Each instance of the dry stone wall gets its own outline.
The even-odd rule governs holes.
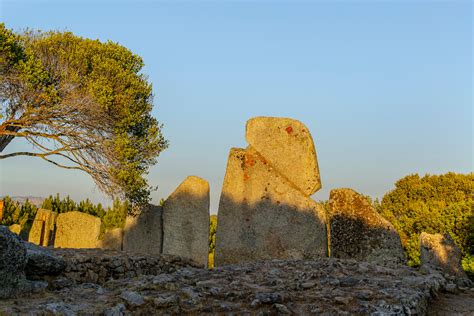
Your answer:
[[[367,199],[363,196],[351,189],[336,189],[331,191],[329,203],[330,219],[330,234],[331,256],[344,259],[353,259],[387,265],[405,263],[405,258],[399,235],[391,223],[386,220],[372,207]]]
[[[210,205],[209,188],[209,183],[200,177],[190,176],[184,180],[176,190],[168,197],[163,206],[163,253],[189,258],[202,265],[207,266],[208,257],[209,235],[209,209]]]
[[[72,212],[62,213],[57,216],[56,225],[56,233],[54,247],[59,248],[96,248],[101,230],[101,222],[100,218],[81,212],[74,211]]]
[[[309,197],[320,185],[314,146],[307,128],[298,121],[289,119],[263,117],[250,120],[247,126],[247,139],[251,145],[246,149],[233,148],[230,152],[219,205],[219,219],[217,228],[215,261],[217,266],[236,263],[276,258],[283,259],[302,259],[323,257],[327,256],[327,238],[325,213],[323,207]],[[293,162],[297,171],[303,169],[306,163],[309,170],[305,173],[294,176],[295,170],[291,168]]]

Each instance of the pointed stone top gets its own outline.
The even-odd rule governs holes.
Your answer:
[[[321,188],[320,176],[314,143],[308,128],[298,120],[288,118],[270,117],[256,117],[247,121],[246,130],[246,139],[250,146],[260,153],[277,171],[283,175],[306,195],[309,196],[317,191]]]
[[[190,175],[176,188],[176,190],[169,196],[173,196],[180,193],[185,193],[192,194],[196,196],[200,196],[204,195],[209,194],[209,183],[205,179],[195,176]]]

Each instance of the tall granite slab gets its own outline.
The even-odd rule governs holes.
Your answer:
[[[329,208],[330,218],[330,238],[331,256],[343,259],[353,259],[371,262],[384,265],[405,264],[405,258],[399,235],[391,223],[378,214],[366,198],[358,193],[351,189],[335,189],[330,192]]]
[[[128,216],[125,223],[123,239],[123,250],[129,252],[135,253],[154,254],[156,255],[162,253],[162,237],[163,233],[162,224],[162,207],[150,204],[145,208],[136,216]]]
[[[163,206],[163,253],[175,255],[192,259],[197,263],[206,266],[208,262],[209,230],[210,221],[209,214],[210,200],[209,185],[207,181],[201,178],[194,176],[189,176],[184,180],[172,194],[168,197]]]
[[[307,259],[327,256],[327,237],[325,211],[321,205],[309,198],[273,167],[268,160],[250,146],[247,150],[236,148],[231,149],[219,205],[219,221],[217,226],[215,262],[217,266],[242,262],[271,259]]]
[[[273,167],[278,172],[283,175],[302,192],[307,196],[309,196],[321,188],[320,176],[314,143],[311,135],[307,127],[300,121],[288,118],[268,117],[256,117],[248,120],[246,127],[246,139],[249,144],[264,157]]]
[[[84,213],[76,211],[62,213],[57,216],[56,223],[56,232],[54,244],[54,248],[96,248],[101,230],[101,222],[100,218]]]
[[[98,248],[106,249],[121,250],[122,250],[123,236],[123,229],[121,228],[115,228],[106,231],[102,239],[99,240],[98,244]]]
[[[49,246],[54,228],[54,226],[56,217],[56,213],[46,209],[38,209],[31,227],[28,238],[28,241],[37,245],[44,246]]]
[[[461,265],[462,255],[460,248],[454,243],[454,241],[449,234],[441,235],[443,234],[430,234],[423,232],[420,235],[420,260],[422,268],[428,270],[432,268],[441,270],[443,273],[457,277],[467,279],[467,277]]]

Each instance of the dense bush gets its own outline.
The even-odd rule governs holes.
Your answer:
[[[214,266],[214,259],[216,240],[217,219],[217,215],[211,215],[210,218],[209,242],[209,257],[208,264],[209,268],[213,268]]]
[[[464,257],[463,264],[465,269],[474,269],[473,259],[474,251],[474,216],[473,212],[474,204],[473,194],[474,174],[464,174],[449,173],[442,175],[426,175],[422,178],[417,174],[407,176],[397,181],[394,189],[386,194],[379,205],[376,205],[378,211],[393,224],[399,233],[410,265],[415,266],[420,265],[420,253],[419,236],[421,232],[434,233],[449,233],[462,251]]]

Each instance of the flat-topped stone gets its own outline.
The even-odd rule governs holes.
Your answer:
[[[101,222],[100,218],[84,213],[76,211],[62,213],[57,216],[56,223],[56,234],[54,244],[54,248],[93,248],[97,247],[97,244],[101,230]]]
[[[162,207],[150,204],[145,208],[136,216],[127,216],[124,229],[123,242],[123,250],[131,253],[154,254],[152,255],[160,254],[162,250]]]
[[[248,120],[246,127],[246,141],[267,160],[278,172],[284,176],[302,192],[307,196],[309,196],[317,191],[321,188],[320,176],[314,143],[308,128],[298,120],[288,118],[268,117],[256,117]]]
[[[210,204],[209,185],[207,181],[201,178],[194,176],[190,176],[185,179],[172,194],[168,197],[163,206],[163,253],[189,258],[202,265],[207,266],[208,257],[209,235],[209,208]]]
[[[322,206],[306,196],[271,166],[269,162],[250,146],[247,150],[235,148],[231,149],[219,205],[218,221],[216,237],[216,248],[215,261],[217,266],[236,263],[270,259],[305,259],[323,257],[327,256],[327,244],[326,221],[324,210]]]
[[[376,211],[365,197],[351,189],[335,189],[330,192],[329,208],[330,216],[330,234],[331,256],[343,259],[353,259],[372,262],[385,265],[400,264],[405,262],[405,258],[400,238],[393,225],[380,215]]]

